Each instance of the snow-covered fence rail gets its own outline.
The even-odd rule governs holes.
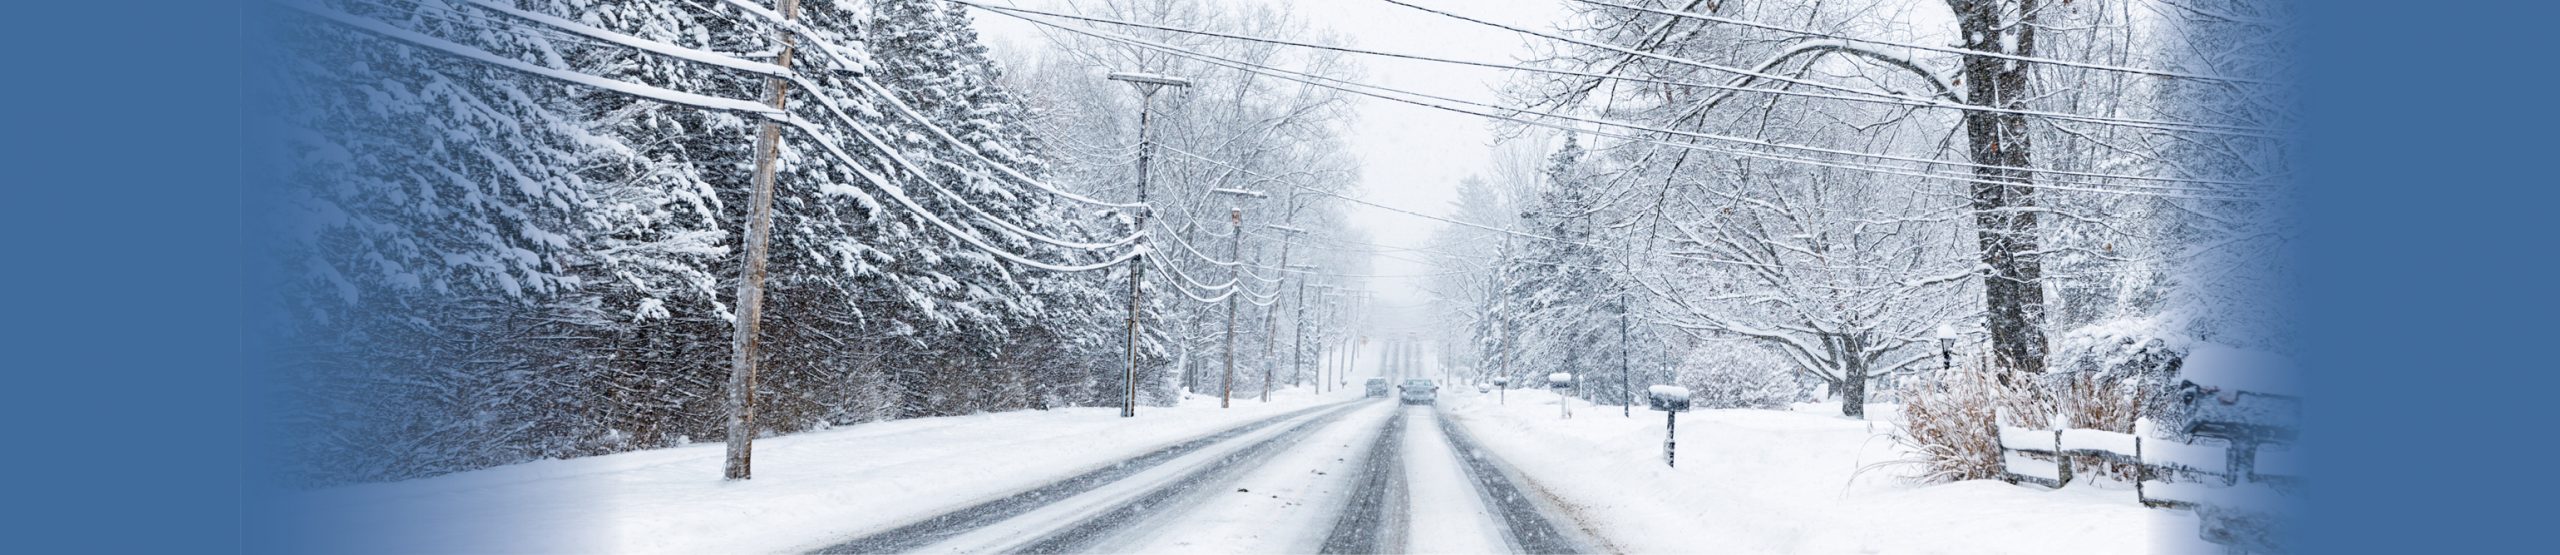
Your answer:
[[[2072,481],[2072,460],[2091,457],[2134,467],[2137,499],[2146,506],[2195,510],[2199,518],[2201,538],[2248,551],[2276,551],[2274,527],[2288,493],[2300,484],[2300,458],[2293,449],[2298,397],[2204,386],[2189,381],[2176,390],[2187,416],[2177,430],[2194,442],[2163,438],[2148,419],[2137,422],[2133,433],[2083,429],[2043,430],[2002,425],[1998,430],[2005,481],[2059,487]]]
[[[2071,480],[2070,460],[2077,458],[2095,458],[2136,468],[2136,491],[2143,504],[2158,507],[2190,507],[2192,500],[2157,493],[2178,491],[2176,478],[2229,482],[2228,448],[2221,445],[2190,443],[2160,438],[2150,433],[2147,421],[2137,424],[2137,433],[2082,429],[2043,430],[2004,426],[1999,431],[2006,480],[2015,483],[2030,483],[2057,488]]]

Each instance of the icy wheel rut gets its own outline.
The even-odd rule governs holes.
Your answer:
[[[1531,493],[1523,491],[1509,473],[1483,451],[1451,419],[1439,418],[1439,427],[1459,456],[1468,475],[1488,504],[1499,517],[1514,551],[1522,553],[1582,553],[1588,551],[1587,544],[1570,528],[1561,526],[1549,516],[1549,511]]]
[[[1341,513],[1319,551],[1328,554],[1400,553],[1406,528],[1404,517],[1409,509],[1402,457],[1403,415],[1399,413],[1390,417],[1361,464],[1362,473],[1355,486],[1355,493]]]
[[[1009,552],[1032,554],[1069,553],[1083,550],[1108,535],[1134,525],[1139,521],[1158,516],[1161,511],[1179,505],[1179,500],[1213,483],[1218,483],[1257,466],[1279,452],[1349,411],[1349,406],[1304,421],[1281,433],[1226,455],[1201,469],[1184,475],[1178,479]]]
[[[1553,507],[1542,501],[1512,472],[1480,450],[1462,430],[1434,407],[1401,407],[1383,426],[1360,464],[1351,496],[1345,499],[1318,551],[1329,554],[1404,553],[1577,553],[1589,550],[1579,530],[1562,526]]]
[[[1302,432],[1306,427],[1338,415],[1349,407],[1313,407],[1263,419],[1163,448],[1098,469],[1035,488],[963,508],[812,551],[827,554],[892,553],[908,552],[1004,521],[1130,477],[1191,453],[1286,421],[1330,409],[1330,414],[1300,424],[1290,432]],[[1283,433],[1239,452],[1267,452],[1272,442],[1297,434]]]

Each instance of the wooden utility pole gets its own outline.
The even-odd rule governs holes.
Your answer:
[[[1151,207],[1147,205],[1150,167],[1152,151],[1152,97],[1163,87],[1188,87],[1190,82],[1184,79],[1145,74],[1121,72],[1109,74],[1108,79],[1132,83],[1142,94],[1140,141],[1137,164],[1137,198],[1139,206],[1134,219],[1136,229],[1144,234]],[[1142,332],[1141,323],[1144,275],[1147,241],[1142,236],[1137,246],[1141,253],[1130,258],[1130,295],[1127,319],[1127,340],[1122,417],[1134,417],[1137,403],[1137,370]]]
[[[1264,310],[1265,314],[1265,327],[1263,365],[1265,370],[1261,397],[1262,402],[1268,402],[1276,379],[1275,375],[1277,360],[1275,353],[1277,343],[1276,306],[1266,306]],[[1289,265],[1291,247],[1295,236],[1285,233],[1278,266],[1285,272]],[[1296,366],[1293,362],[1293,384],[1294,386]],[[1278,292],[1275,288],[1274,303],[1276,304]],[[1299,297],[1303,298],[1303,289]]]
[[[1230,265],[1230,289],[1227,295],[1227,313],[1225,335],[1225,374],[1222,380],[1221,408],[1230,408],[1232,399],[1232,386],[1235,370],[1235,329],[1237,317],[1237,295],[1243,290],[1241,265]],[[1231,264],[1239,258],[1241,231],[1241,209],[1231,208],[1231,227],[1229,259]]]
[[[1304,373],[1305,337],[1307,328],[1305,299],[1308,279],[1302,275],[1298,280],[1293,321],[1293,333],[1294,331],[1291,384],[1295,387],[1299,385]],[[1317,392],[1321,393],[1321,386]],[[1284,255],[1287,250],[1284,246]]]
[[[1631,407],[1632,401],[1630,352],[1629,311],[1627,293],[1622,290],[1617,308],[1620,316],[1620,340],[1622,416],[1631,418]]]
[[[755,435],[754,396],[761,306],[771,232],[771,218],[780,135],[779,122],[769,119],[761,123],[755,149],[756,158],[745,239],[746,250],[735,301],[732,372],[729,379],[727,406],[729,413],[724,477],[731,480],[750,479],[752,441]],[[790,69],[795,39],[788,26],[777,26],[778,55],[775,64],[786,70]],[[778,77],[767,77],[768,104],[778,111],[786,108],[788,80]],[[796,21],[797,0],[776,0],[776,7],[786,22]]]
[[[1496,268],[1497,285],[1493,295],[1496,304],[1492,314],[1498,317],[1494,322],[1494,327],[1497,331],[1495,349],[1498,373],[1507,379],[1512,376],[1511,369],[1512,357],[1511,352],[1512,320],[1508,308],[1510,271],[1506,268]],[[1510,235],[1506,234],[1500,250],[1503,259],[1507,260],[1511,251]]]

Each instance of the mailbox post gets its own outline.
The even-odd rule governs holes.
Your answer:
[[[1499,392],[1498,395],[1498,404],[1504,404],[1507,399],[1507,388],[1508,378],[1498,376],[1493,378],[1493,383]]]
[[[1666,433],[1663,449],[1663,457],[1667,466],[1675,466],[1676,444],[1676,415],[1689,409],[1691,398],[1689,390],[1684,387],[1668,385],[1651,385],[1648,390],[1648,394],[1650,409],[1666,412]]]
[[[1570,419],[1571,415],[1570,411],[1569,400],[1566,396],[1565,389],[1571,387],[1573,375],[1565,372],[1559,372],[1548,375],[1549,386],[1559,395],[1559,406],[1562,419]]]

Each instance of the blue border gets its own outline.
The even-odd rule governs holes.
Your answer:
[[[7,269],[9,312],[5,417],[11,429],[10,551],[24,553],[225,552],[239,549],[243,389],[238,323],[241,311],[240,134],[243,11],[231,0],[13,3],[4,19],[8,106],[0,157],[5,157]]]
[[[2308,119],[2302,161],[2305,361],[2312,380],[2313,489],[2301,530],[2308,552],[2507,552],[2541,545],[2554,493],[2546,466],[2556,433],[2547,400],[2560,373],[2553,354],[2554,223],[2559,92],[2551,76],[2560,6],[2527,1],[2462,6],[2370,0],[2292,0],[2302,11]],[[244,145],[261,145],[242,104],[254,9],[230,0],[32,3],[11,6],[7,34],[10,113],[5,124],[7,271],[16,324],[7,336],[10,401],[0,415],[22,433],[11,443],[13,529],[33,532],[11,543],[15,552],[264,552],[244,538],[261,512],[240,479],[258,451],[242,424],[254,379],[246,370],[256,337],[242,336],[246,255],[241,208],[258,179],[243,172]]]
[[[2307,325],[2312,487],[2304,514],[2306,553],[2392,552],[2409,553],[2533,552],[2549,550],[2553,494],[2548,468],[2555,433],[2548,401],[2560,371],[2553,354],[2554,244],[2554,108],[2552,27],[2560,11],[2547,2],[2451,3],[2295,0],[2303,10],[2309,120],[2305,126],[2303,320]]]

